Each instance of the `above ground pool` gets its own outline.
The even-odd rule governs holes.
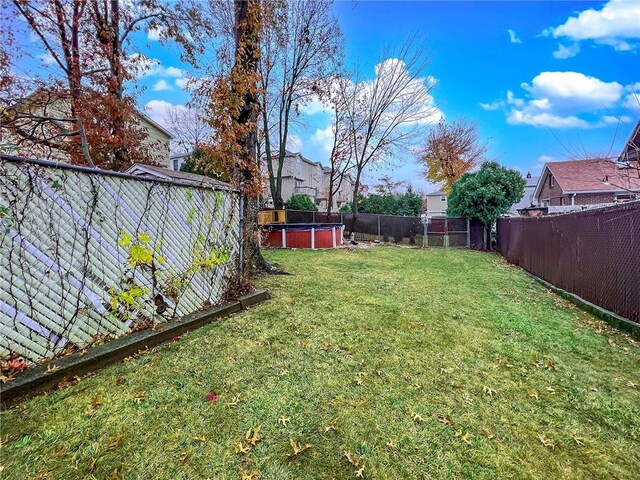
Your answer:
[[[284,223],[282,224],[263,225],[262,230],[262,245],[269,247],[292,248],[334,248],[342,244],[343,233],[344,225],[339,223]]]

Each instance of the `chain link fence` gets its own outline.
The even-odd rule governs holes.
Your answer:
[[[562,289],[577,295],[590,302],[635,322],[640,322],[640,200],[610,207],[560,215],[529,218],[504,218],[497,221],[497,239],[498,249],[509,262],[520,266],[531,273]]]
[[[199,310],[223,301],[230,282],[236,271],[240,244],[239,227],[239,194],[235,191],[194,184],[188,185],[42,161],[20,162],[15,158],[3,157],[0,166],[0,351],[1,357],[18,356],[36,362],[101,341]]]
[[[345,225],[345,234],[353,232],[356,240],[363,241],[374,241],[413,245],[426,247],[470,248],[480,250],[484,250],[486,246],[484,226],[476,220],[465,218],[434,218],[358,213],[354,223],[352,214],[315,212],[286,210],[287,223],[341,223]]]

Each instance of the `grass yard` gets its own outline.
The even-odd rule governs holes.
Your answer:
[[[638,479],[640,464],[640,351],[637,343],[559,298],[495,255],[471,251],[377,247],[352,251],[269,251],[265,255],[296,275],[262,278],[260,285],[272,291],[273,301],[194,332],[175,342],[106,369],[66,389],[30,400],[2,414],[2,478],[21,479],[251,479],[450,478]],[[208,392],[217,392],[217,401],[206,401]]]

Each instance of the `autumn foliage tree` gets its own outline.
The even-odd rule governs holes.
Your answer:
[[[465,173],[471,170],[485,159],[486,147],[480,142],[477,124],[466,120],[459,120],[449,123],[441,120],[437,127],[429,132],[426,143],[420,155],[420,160],[423,164],[425,169],[425,177],[430,181],[437,184],[442,184],[442,188],[445,193],[449,194],[454,183]]]
[[[257,155],[257,120],[259,112],[257,67],[260,56],[259,42],[261,31],[261,5],[259,0],[235,0],[234,5],[234,34],[235,46],[233,66],[228,73],[221,73],[211,82],[204,83],[199,92],[209,92],[208,110],[211,127],[216,133],[210,144],[201,146],[207,160],[201,166],[205,172],[210,173],[222,170],[236,187],[241,188],[246,200],[245,204],[243,237],[244,251],[243,263],[250,270],[276,270],[263,259],[259,248],[257,224],[257,213],[259,209],[259,198],[262,193],[262,180]]]
[[[164,41],[170,39],[181,45],[183,59],[194,61],[203,32],[209,31],[201,20],[196,3],[189,0],[180,0],[172,4],[157,0],[146,0],[142,2],[122,2],[118,0],[10,0],[3,12],[3,22],[19,29],[22,24],[15,19],[22,18],[29,34],[35,37],[52,68],[27,72],[29,87],[22,87],[23,80],[13,75],[9,82],[3,82],[2,102],[3,124],[22,142],[30,142],[65,153],[73,163],[118,170],[125,168],[133,161],[151,162],[150,152],[140,145],[145,133],[139,128],[134,96],[125,88],[126,82],[134,79],[148,64],[148,59],[132,53],[131,37],[135,32],[152,28],[162,29]],[[26,53],[15,51],[13,57]]]

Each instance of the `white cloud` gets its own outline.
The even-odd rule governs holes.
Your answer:
[[[165,91],[172,90],[172,86],[168,84],[166,80],[162,79],[155,83],[156,84],[152,87],[153,91]]]
[[[160,60],[148,57],[142,54],[136,53],[130,55],[127,62],[129,67],[138,72],[136,77],[140,78],[154,76],[162,77],[179,78],[186,76],[186,72],[182,69],[172,66],[165,67]]]
[[[145,104],[144,109],[147,114],[150,118],[166,128],[170,128],[166,124],[165,119],[167,110],[173,107],[180,109],[189,110],[183,105],[175,104],[162,100],[151,100]]]
[[[188,85],[188,79],[186,78],[177,78],[175,81],[175,83],[178,88],[185,89]]]
[[[628,92],[631,86],[625,87],[617,82],[606,82],[594,77],[577,72],[542,72],[529,83],[521,83],[522,97],[516,96],[512,91],[508,91],[506,98],[489,103],[480,103],[481,107],[486,110],[504,109],[508,124],[517,125],[529,125],[538,127],[561,128],[593,128],[610,124],[615,117],[611,114],[611,110],[624,106],[625,92]]]
[[[511,43],[521,44],[522,42],[523,41],[519,38],[517,36],[514,30],[510,29],[507,30],[510,40]]]
[[[591,8],[569,18],[564,24],[545,30],[544,34],[551,35],[555,38],[565,38],[575,41],[585,41],[589,40],[599,44],[608,45],[619,51],[634,50],[640,46],[640,2],[633,0],[610,0],[599,10]]]
[[[311,142],[322,146],[323,150],[329,154],[333,148],[334,138],[333,125],[329,125],[323,129],[317,129],[315,133],[309,138]]]
[[[302,148],[303,144],[302,140],[299,136],[290,134],[287,137],[287,142],[286,146],[287,150],[294,152],[300,152]]]
[[[575,43],[568,47],[567,47],[562,44],[558,44],[558,49],[553,52],[553,57],[557,59],[565,59],[573,57],[577,55],[580,51],[580,47],[579,43]]]
[[[314,115],[318,113],[322,113],[328,111],[328,106],[323,103],[318,97],[314,95],[309,101],[300,108],[300,110],[303,114],[310,115]]]

